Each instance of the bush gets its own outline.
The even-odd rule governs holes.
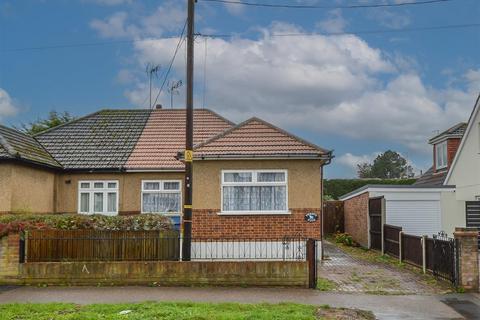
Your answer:
[[[0,238],[6,235],[10,232],[17,232],[27,230],[54,229],[67,230],[80,230],[84,229],[103,230],[123,230],[128,231],[147,230],[172,230],[173,226],[171,219],[162,215],[146,214],[130,216],[115,216],[93,215],[65,214],[57,215],[0,215]]]
[[[414,183],[417,179],[324,179],[324,189],[325,199],[333,199],[337,200],[341,196],[369,184],[392,185],[410,185]]]
[[[335,235],[335,241],[336,243],[340,243],[349,246],[356,246],[356,242],[353,240],[352,236],[347,233],[338,233],[336,234]]]

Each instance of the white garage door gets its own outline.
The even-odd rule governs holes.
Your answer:
[[[431,236],[441,231],[441,214],[440,201],[436,200],[386,200],[386,220],[387,224],[403,227],[403,232],[414,235],[426,235]]]

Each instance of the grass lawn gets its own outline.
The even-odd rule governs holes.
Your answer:
[[[46,304],[14,304],[0,305],[0,319],[22,320],[33,319],[37,320],[64,319],[153,319],[193,319],[197,320],[206,319],[211,320],[222,319],[273,319],[277,320],[290,319],[375,319],[370,312],[345,309],[336,309],[325,306],[318,307],[314,306],[288,303],[274,304],[248,304],[226,303],[217,304],[207,303],[176,303],[164,302],[158,303],[148,302],[136,304],[102,304],[79,306],[81,305],[52,303]]]

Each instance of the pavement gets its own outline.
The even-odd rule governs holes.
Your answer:
[[[212,288],[208,287],[200,288],[174,287],[128,287],[11,287],[0,291],[0,304],[11,303],[34,303],[61,302],[81,304],[104,303],[131,303],[149,301],[229,302],[254,303],[266,302],[270,303],[293,302],[306,304],[321,305],[327,304],[333,307],[340,307],[355,308],[372,311],[378,319],[415,319],[419,320],[434,319],[480,319],[480,297],[474,294],[422,295],[378,295],[337,293],[306,289],[278,288]]]

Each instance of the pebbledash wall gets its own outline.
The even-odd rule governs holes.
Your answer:
[[[268,239],[287,237],[302,237],[319,239],[321,235],[320,219],[313,223],[305,221],[305,214],[309,212],[316,212],[320,218],[321,210],[321,161],[317,160],[251,160],[247,161],[231,160],[195,161],[193,172],[194,191],[193,196],[193,210],[192,233],[196,238],[222,238],[226,237]],[[240,170],[244,169],[284,169],[288,171],[288,179],[287,183],[289,214],[251,214],[229,215],[221,212],[221,170]]]
[[[0,213],[50,213],[54,212],[55,183],[56,177],[55,171],[25,164],[9,163],[0,163]]]
[[[344,202],[344,212],[345,228],[345,232],[351,235],[355,241],[359,243],[362,247],[368,247],[369,243],[368,242],[369,235],[368,218],[369,192],[365,192]]]
[[[321,160],[249,160],[245,161],[231,160],[217,160],[213,161],[196,161],[194,166],[193,223],[193,236],[200,238],[268,238],[297,237],[320,238],[321,234],[320,218],[314,223],[305,222],[305,214],[312,211],[321,216]],[[17,164],[9,164],[1,163],[0,171],[0,213],[78,213],[78,183],[82,180],[117,180],[119,184],[119,215],[139,214],[141,209],[141,180],[183,180],[184,174],[180,172],[129,172],[107,173],[72,173],[58,172]],[[257,214],[225,215],[221,214],[221,171],[227,169],[283,169],[288,171],[288,196],[289,214]]]
[[[120,172],[118,173],[62,173],[58,175],[57,182],[56,213],[77,213],[78,209],[78,187],[79,181],[86,180],[117,180],[119,183],[119,190],[118,194],[119,198],[119,215],[141,214],[141,192],[142,180],[179,180],[183,182],[184,174],[181,172]]]

